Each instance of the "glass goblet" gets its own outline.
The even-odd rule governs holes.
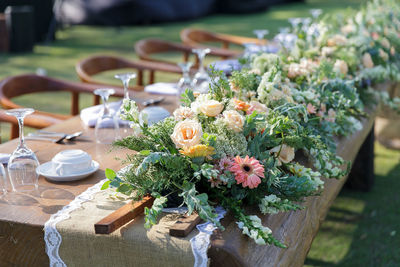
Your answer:
[[[301,22],[301,18],[289,18],[288,20],[292,27],[295,32],[296,30],[296,29]]]
[[[314,19],[314,20],[318,18],[322,13],[322,9],[310,9],[310,13]]]
[[[134,73],[124,73],[120,74],[117,74],[114,76],[116,79],[120,79],[122,81],[124,89],[124,98],[129,99],[129,83],[132,79],[136,78],[136,74]]]
[[[124,90],[124,99],[130,99],[129,92],[129,83],[131,80],[136,78],[136,74],[134,73],[123,73],[119,74],[116,74],[114,77],[121,80],[123,84]],[[120,120],[120,128],[122,128],[121,132],[123,136],[124,137],[128,136],[130,132],[131,128],[130,127],[130,122],[128,121],[124,121]],[[121,109],[120,108],[117,116],[120,117],[121,112],[125,112]]]
[[[7,191],[7,180],[6,173],[4,167],[2,163],[0,163],[0,198],[6,195]]]
[[[23,131],[24,121],[24,117],[34,112],[34,109],[30,108],[22,108],[20,109],[15,109],[7,110],[6,113],[16,117],[19,125],[19,143],[16,149],[12,154],[8,162],[8,171],[13,191],[19,192],[24,191],[30,191],[38,189],[38,175],[36,172],[39,162],[35,154],[25,145]]]
[[[259,41],[259,45],[261,48],[261,50],[264,50],[265,46],[263,43],[264,39],[265,36],[269,34],[269,30],[265,29],[257,29],[252,32],[257,36],[257,37]]]
[[[192,62],[187,62],[183,63],[178,63],[178,66],[181,68],[182,72],[182,76],[178,82],[177,86],[178,92],[178,97],[183,93],[184,93],[187,88],[191,89],[192,83],[189,72],[193,64]]]
[[[111,113],[108,107],[107,103],[109,96],[115,93],[115,89],[104,88],[94,90],[94,94],[98,95],[101,97],[103,104],[103,108],[98,119],[97,120],[95,128],[95,135],[97,143],[106,144],[110,144],[119,138],[119,126],[118,121],[115,115]]]
[[[212,51],[208,48],[203,49],[199,48],[201,49],[194,49],[192,50],[197,56],[199,60],[199,68],[193,79],[192,84],[193,91],[196,91],[200,93],[207,93],[209,88],[210,80],[210,78],[204,67],[204,59],[206,55]]]

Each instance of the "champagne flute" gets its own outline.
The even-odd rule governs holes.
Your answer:
[[[116,79],[120,79],[122,81],[124,89],[124,99],[130,99],[129,92],[129,83],[131,80],[136,78],[136,74],[134,73],[120,73],[122,74],[117,74],[114,76]],[[120,127],[122,128],[122,132],[123,136],[124,137],[128,136],[131,128],[130,127],[130,122],[128,121],[124,121],[120,120]],[[120,117],[121,113],[125,112],[120,108],[117,116]]]
[[[206,55],[207,54],[211,52],[212,51],[208,48],[203,49],[199,48],[200,49],[194,49],[192,50],[197,56],[199,60],[199,67],[198,71],[194,76],[192,83],[193,90],[202,93],[207,93],[209,88],[210,80],[210,78],[204,67],[204,59]]]
[[[269,34],[269,30],[265,29],[257,29],[252,32],[257,36],[257,37],[259,41],[259,45],[261,49],[259,50],[264,51],[265,47],[267,47],[263,44],[264,38],[265,36]]]
[[[97,120],[95,128],[95,136],[98,143],[106,144],[110,144],[119,138],[119,125],[117,119],[114,114],[111,113],[108,107],[107,103],[109,96],[115,93],[115,89],[104,88],[94,90],[94,94],[98,95],[101,97],[103,104],[103,108],[101,114]]]
[[[136,74],[134,73],[124,73],[120,74],[116,74],[114,77],[117,79],[121,80],[123,84],[124,90],[124,98],[126,99],[130,99],[129,94],[129,83],[132,79],[136,78]]]
[[[5,196],[7,192],[7,180],[6,173],[4,167],[2,163],[0,163],[0,198]]]
[[[36,172],[39,162],[35,154],[25,145],[23,131],[24,121],[24,117],[34,112],[34,109],[30,108],[22,108],[20,109],[15,109],[7,110],[6,114],[16,117],[19,125],[19,143],[16,149],[12,154],[8,162],[8,171],[13,191],[19,192],[24,191],[30,191],[38,189],[38,175]]]
[[[322,9],[310,9],[310,13],[314,19],[315,21],[322,13]]]
[[[178,66],[181,68],[182,72],[182,76],[178,82],[177,86],[178,92],[178,98],[179,98],[181,94],[185,92],[186,89],[191,89],[192,85],[192,81],[189,74],[190,68],[192,67],[193,63],[191,62],[186,62],[182,63],[178,63]]]

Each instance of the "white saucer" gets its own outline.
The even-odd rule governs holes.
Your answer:
[[[99,169],[99,163],[93,160],[91,165],[91,169],[84,172],[79,173],[70,175],[59,175],[55,173],[52,167],[52,162],[50,161],[45,163],[38,166],[36,170],[37,174],[41,175],[47,178],[48,180],[58,182],[63,182],[74,181],[82,179],[90,175]]]

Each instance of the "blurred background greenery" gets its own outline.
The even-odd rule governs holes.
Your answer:
[[[247,36],[253,36],[252,30],[258,28],[268,28],[271,36],[275,35],[280,27],[288,26],[287,18],[308,16],[310,8],[321,8],[325,13],[348,12],[348,8],[358,8],[365,1],[357,0],[309,0],[304,2],[272,7],[266,12],[242,15],[214,15],[191,21],[143,26],[112,27],[72,26],[58,31],[56,41],[47,45],[43,44],[36,45],[33,53],[0,54],[0,78],[25,73],[33,73],[40,69],[44,69],[48,76],[75,81],[78,80],[75,70],[75,64],[80,60],[94,54],[118,55],[130,59],[136,59],[133,46],[136,41],[145,38],[158,38],[180,42],[179,33],[184,27],[195,27],[217,32]],[[365,193],[343,189],[331,208],[315,239],[306,261],[306,266],[400,266],[400,151],[387,150],[376,143],[375,160],[375,172],[376,184],[371,192]],[[68,94],[60,93],[44,93],[39,95],[27,95],[16,99],[16,103],[46,111],[69,114]],[[1,123],[0,132],[3,141],[8,139],[9,129],[7,125]],[[177,75],[158,75],[157,81],[169,81],[179,79]],[[81,95],[81,108],[91,105],[91,96]],[[112,73],[104,73],[99,79],[115,82]],[[163,55],[179,61],[178,55]]]

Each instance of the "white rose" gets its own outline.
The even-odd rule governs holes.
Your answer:
[[[300,65],[296,63],[291,63],[289,66],[288,71],[288,75],[286,75],[290,78],[294,78],[300,75],[301,71],[300,69]]]
[[[201,112],[207,116],[212,117],[214,117],[221,113],[224,107],[223,104],[218,101],[214,100],[209,100],[200,104],[200,108]]]
[[[339,72],[345,75],[347,74],[348,70],[348,66],[346,62],[342,60],[336,60],[336,61],[333,68],[335,70],[333,71]]]
[[[172,141],[174,142],[177,148],[188,148],[196,145],[200,143],[202,135],[203,135],[202,128],[200,123],[196,121],[188,119],[185,120],[180,122],[176,124],[173,134],[171,136]]]
[[[362,61],[365,68],[372,68],[374,67],[374,63],[373,62],[370,54],[369,53],[365,53],[362,58]]]
[[[388,54],[381,49],[379,49],[379,54],[382,59],[382,60],[387,61],[389,58]]]
[[[333,54],[335,50],[335,48],[331,47],[322,47],[321,52],[322,57],[327,57]]]
[[[347,42],[347,38],[344,36],[340,35],[336,35],[331,38],[327,40],[327,46],[333,47],[334,46],[342,46],[346,44]]]
[[[391,46],[389,41],[387,40],[389,39],[383,38],[381,42],[382,46],[386,48],[386,49],[390,49],[390,45]]]
[[[195,113],[194,112],[191,108],[187,107],[179,107],[179,108],[175,110],[173,114],[175,119],[176,120],[180,121],[186,119],[193,119],[195,117]]]
[[[281,145],[283,146],[277,146],[270,150],[270,153],[274,153],[278,158],[278,165],[279,167],[282,163],[288,163],[292,161],[294,159],[295,155],[295,151],[293,147],[288,146],[285,144]]]
[[[241,132],[243,129],[244,121],[244,117],[236,111],[234,110],[228,110],[230,111],[225,111],[223,112],[224,120],[228,127],[229,128],[236,132]]]
[[[341,29],[342,33],[347,35],[347,34],[355,32],[355,30],[356,30],[354,25],[352,24],[348,24],[344,26]]]

